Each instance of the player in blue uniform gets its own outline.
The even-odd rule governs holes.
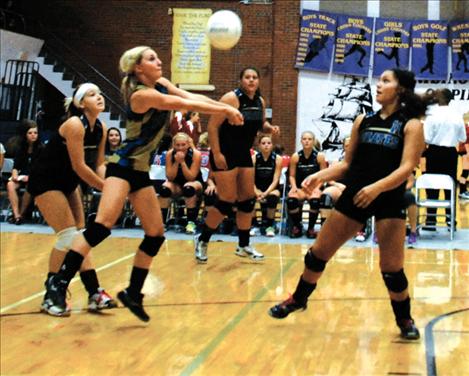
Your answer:
[[[395,69],[384,71],[377,84],[376,100],[382,107],[378,112],[358,116],[354,123],[351,134],[350,146],[344,160],[305,179],[302,185],[304,190],[310,190],[319,183],[344,178],[345,189],[322,228],[317,239],[305,256],[305,267],[294,294],[288,299],[270,309],[269,314],[275,318],[282,318],[299,309],[306,309],[308,298],[313,291],[327,264],[338,248],[354,235],[373,214],[376,219],[376,226],[379,240],[380,267],[383,279],[388,291],[396,322],[403,338],[413,340],[418,339],[420,335],[411,316],[408,282],[404,272],[404,250],[406,213],[404,195],[406,180],[418,163],[424,148],[424,141],[422,124],[419,118],[425,114],[426,105],[414,92],[416,81],[412,72]]]

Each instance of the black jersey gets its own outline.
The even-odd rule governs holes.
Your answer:
[[[184,175],[182,170],[182,166],[178,164],[178,170],[175,179],[173,180],[176,184],[183,185],[188,181]],[[189,148],[187,152],[184,160],[188,168],[190,169],[192,165],[193,161],[193,156],[194,152],[192,148]],[[173,163],[175,162],[175,158],[174,156],[176,152],[177,151],[173,150],[171,155],[171,159]],[[202,176],[200,171],[199,173],[195,180],[203,181],[202,180]]]
[[[271,184],[273,180],[275,172],[276,164],[276,155],[273,151],[267,158],[265,161],[261,152],[256,154],[255,171],[255,186],[262,191],[265,191]]]
[[[96,163],[98,154],[99,146],[103,136],[103,130],[101,122],[98,120],[92,130],[86,117],[83,114],[80,118],[83,124],[85,124],[84,146],[85,162],[88,166],[94,170],[97,168]]]
[[[30,175],[32,166],[35,160],[40,153],[42,148],[42,144],[39,144],[39,146],[35,147],[31,153],[26,150],[22,148],[17,152],[14,158],[14,163],[13,168],[17,170],[20,175]]]
[[[299,160],[296,169],[296,173],[295,178],[297,187],[300,188],[303,181],[306,177],[320,170],[320,167],[317,161],[318,152],[313,149],[309,157],[307,159],[303,150],[300,150],[298,153]]]
[[[73,169],[66,145],[66,141],[57,130],[52,136],[35,161],[32,170],[29,185],[37,185],[37,187],[31,187],[37,195],[38,191],[40,185],[42,192],[47,186],[49,190],[53,189],[52,185],[57,185],[61,182],[66,183],[67,187],[77,186],[79,182],[79,178]],[[85,129],[84,147],[90,151],[96,150],[94,153],[95,159],[92,164],[96,163],[97,149],[103,135],[103,130],[101,122],[98,118],[91,133],[89,122],[86,116],[82,115],[80,119]],[[46,184],[48,180],[52,184]]]
[[[359,128],[359,141],[349,168],[345,177],[344,183],[359,188],[368,185],[381,179],[387,176],[399,167],[402,157],[404,141],[404,129],[406,124],[409,119],[402,111],[398,110],[385,119],[381,119],[379,111],[374,113],[367,114],[362,121]],[[398,189],[404,192],[405,188],[405,181]]]
[[[242,114],[244,118],[244,125],[240,126],[233,126],[226,120],[221,124],[219,131],[219,141],[221,153],[228,157],[240,154],[250,153],[250,149],[258,132],[263,128],[263,106],[259,95],[256,93],[252,99],[248,96],[239,88],[234,91],[240,103],[239,110]]]

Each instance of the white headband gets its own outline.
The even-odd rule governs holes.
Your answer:
[[[81,102],[84,97],[88,91],[93,90],[94,90],[99,93],[100,92],[99,88],[95,84],[89,83],[83,83],[79,88],[75,94],[73,98],[73,102],[76,107],[79,108]]]

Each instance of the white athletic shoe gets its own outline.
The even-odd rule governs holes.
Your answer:
[[[267,227],[265,234],[268,237],[274,237],[276,235],[275,232],[275,228],[271,226],[269,227]]]
[[[255,236],[259,235],[259,229],[255,227],[252,227],[250,230],[249,234],[251,235],[249,236]]]
[[[242,247],[238,246],[235,252],[236,255],[242,257],[248,257],[252,260],[257,261],[263,260],[264,259],[264,255],[257,251],[252,246],[248,246]]]
[[[208,243],[199,240],[200,234],[194,238],[195,248],[195,257],[197,262],[201,264],[207,263],[208,259],[207,254]]]
[[[467,192],[460,193],[458,196],[460,199],[465,200],[469,200],[469,191],[465,191]]]

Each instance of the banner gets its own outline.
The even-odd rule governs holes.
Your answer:
[[[172,51],[171,74],[171,81],[176,84],[199,84],[203,85],[209,83],[210,71],[211,50],[209,41],[205,31],[208,20],[212,13],[212,9],[178,9],[174,8]]]
[[[302,14],[301,21],[299,41],[297,50],[296,63],[295,68],[301,68],[329,72],[332,56],[337,20],[334,16],[319,12],[305,9]]]
[[[336,43],[333,72],[338,73],[364,76],[368,75],[371,50],[372,33],[373,25],[373,18],[369,17],[357,17],[341,15],[338,18],[338,24],[336,36]]]
[[[452,51],[452,79],[469,79],[469,66],[468,62],[469,54],[469,22],[455,22],[450,23],[450,35]]]
[[[375,28],[373,76],[380,76],[383,71],[394,68],[407,69],[409,68],[410,34],[411,26],[411,21],[406,21],[391,19],[377,18]]]
[[[415,21],[412,25],[412,71],[416,74],[416,78],[420,79],[443,80],[447,79],[448,69],[448,27],[446,22],[436,21]]]

